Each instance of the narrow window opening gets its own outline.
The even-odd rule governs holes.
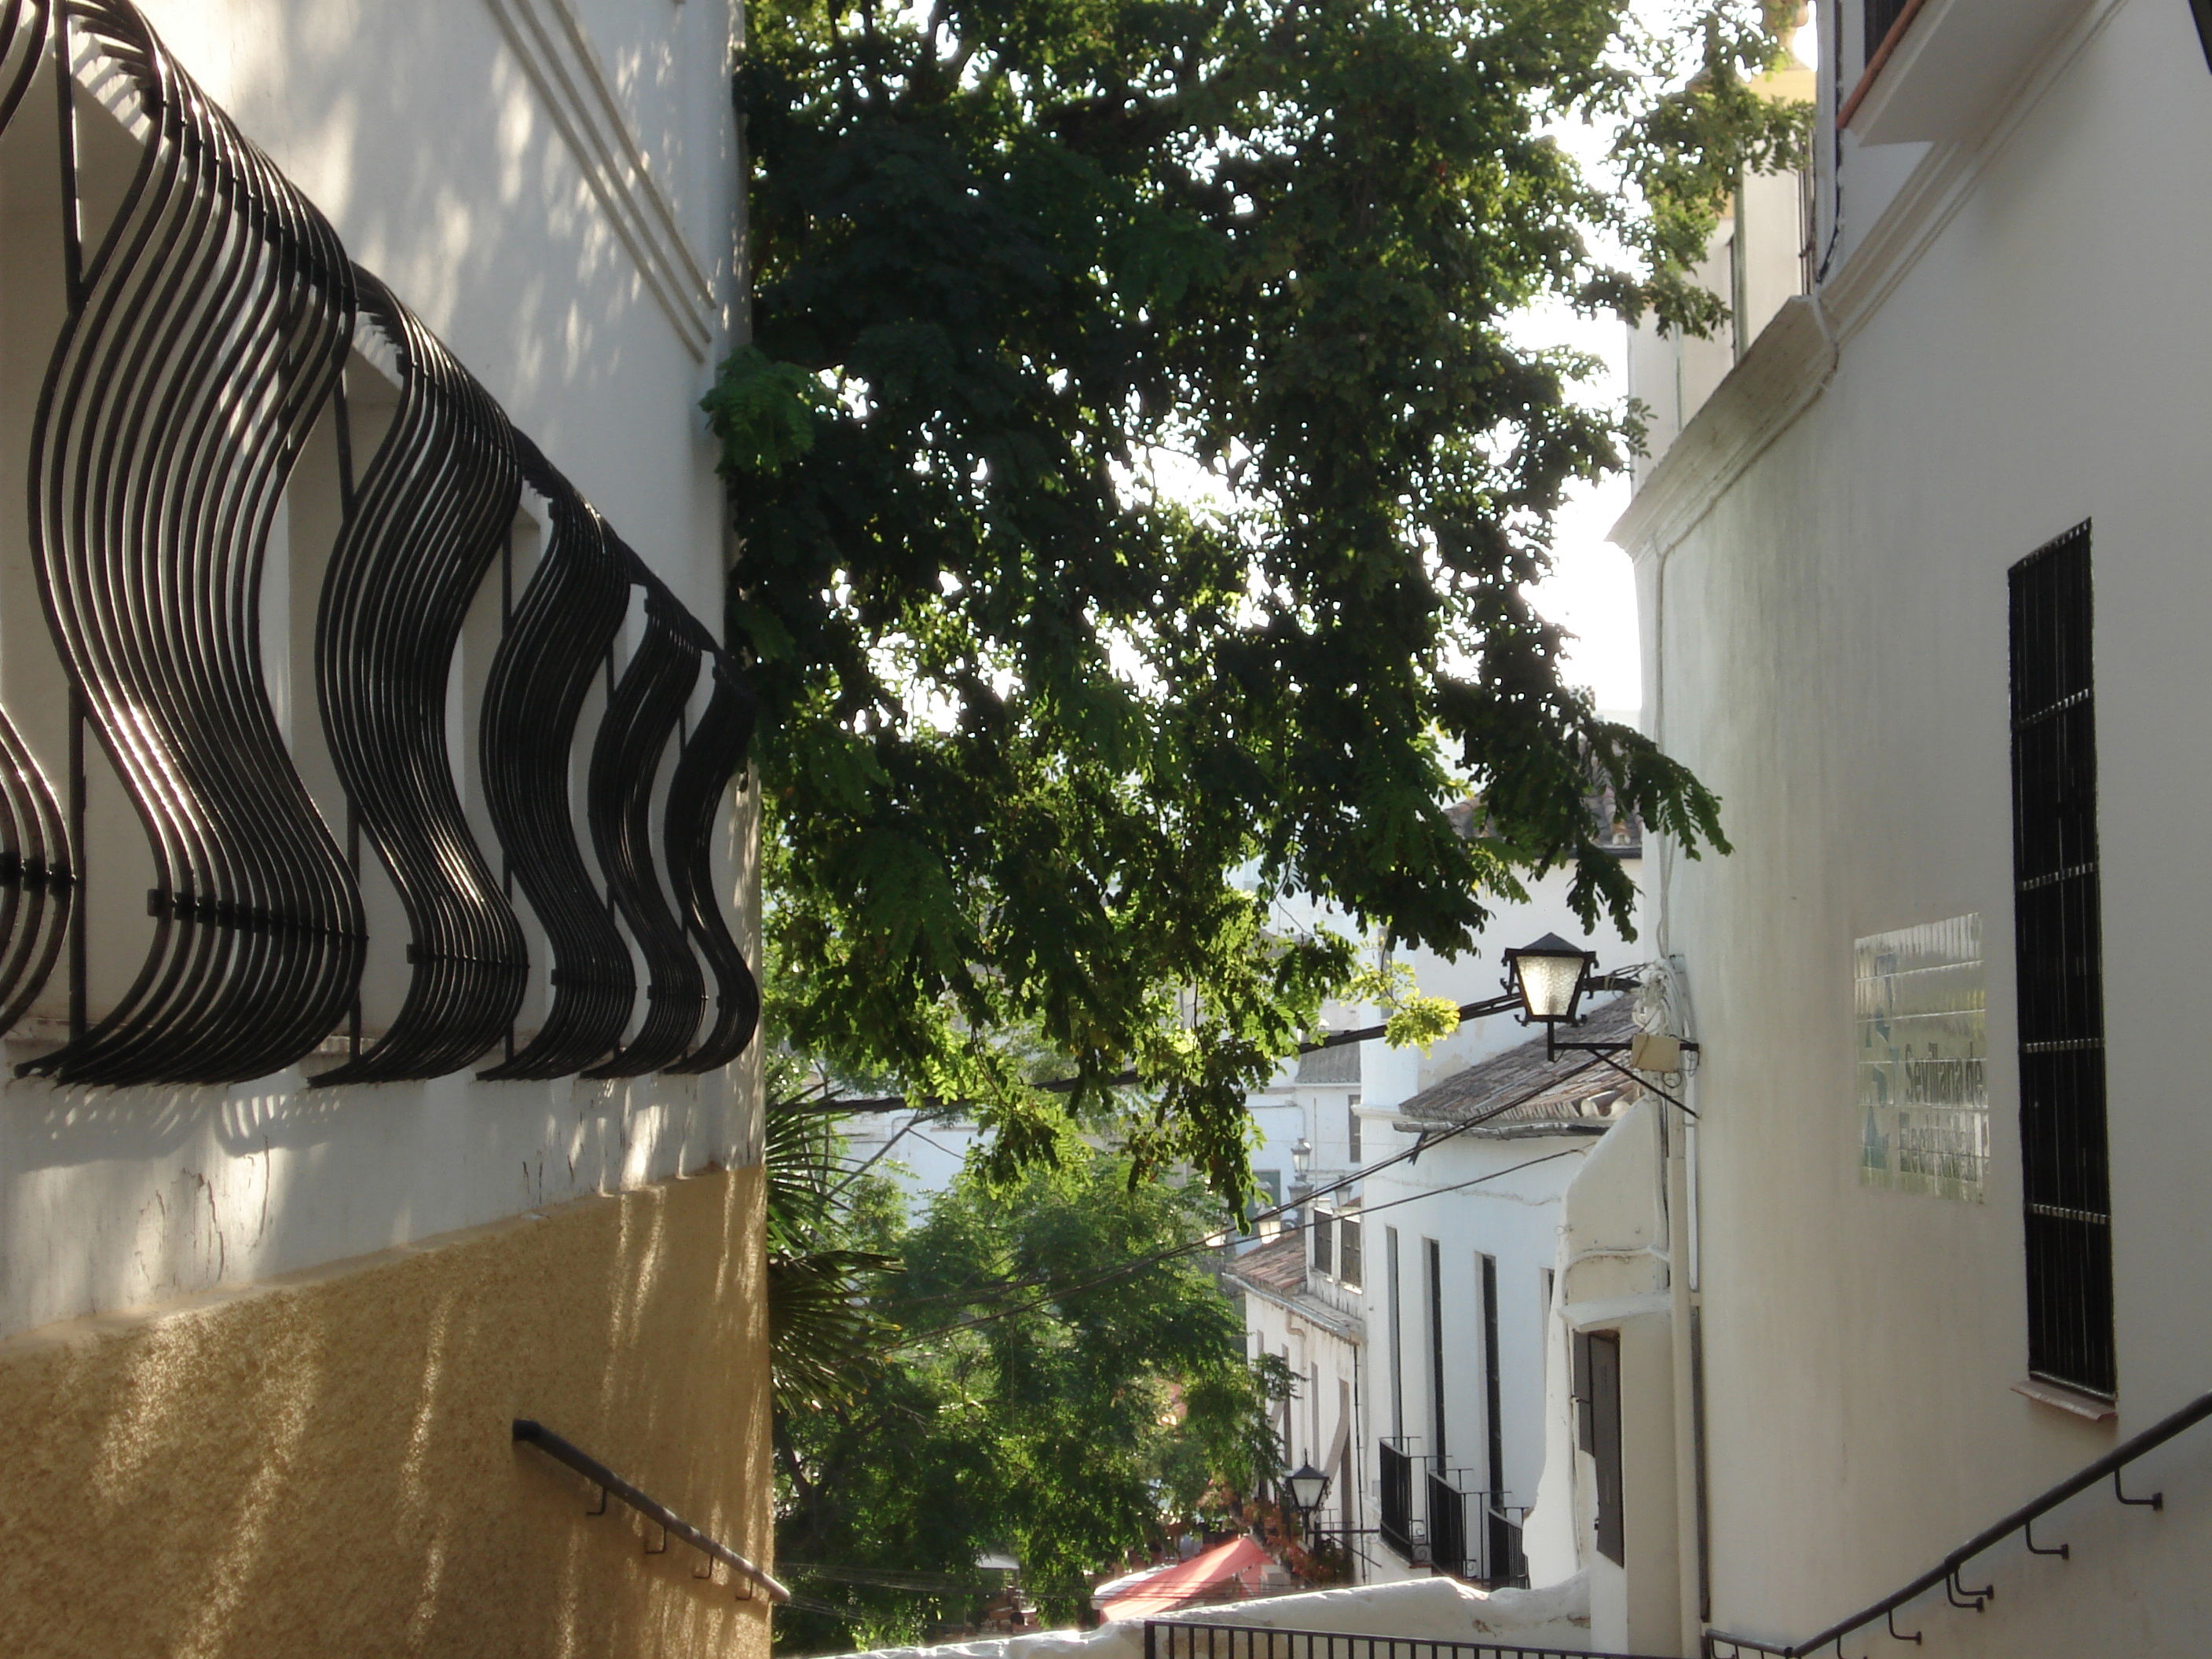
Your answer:
[[[1620,1348],[1617,1332],[1594,1332],[1577,1338],[1579,1352],[1586,1358],[1587,1397],[1580,1402],[1589,1432],[1584,1446],[1593,1457],[1596,1504],[1595,1534],[1598,1552],[1617,1565],[1625,1565],[1621,1443]]]
[[[1424,1271],[1427,1320],[1430,1397],[1432,1440],[1431,1450],[1436,1469],[1443,1469],[1448,1449],[1443,1336],[1443,1317],[1440,1247],[1437,1240],[1424,1240]]]
[[[1493,1580],[1514,1577],[1504,1490],[1497,1263],[1489,1255],[1477,1255],[1477,1273],[1483,1334],[1484,1379],[1486,1526],[1487,1549],[1486,1577]]]
[[[2014,566],[2009,577],[2016,988],[2030,1374],[2110,1400],[2116,1393],[2104,1027],[2089,528],[2084,524]]]
[[[1402,1440],[1406,1431],[1404,1397],[1402,1315],[1398,1229],[1386,1225],[1385,1237],[1391,1419],[1394,1436]]]

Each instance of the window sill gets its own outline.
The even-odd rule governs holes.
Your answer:
[[[1848,102],[1848,129],[1862,144],[1972,142],[1994,122],[2051,49],[2092,5],[2092,0],[1927,0],[1900,19],[1885,44],[1887,53],[1861,81]],[[2115,0],[2096,0],[2100,10],[2108,10]]]
[[[2114,1402],[2053,1382],[2036,1378],[2031,1378],[2012,1383],[2013,1391],[2029,1400],[2090,1421],[2108,1422],[2117,1419],[2117,1408]]]
[[[1843,104],[1837,118],[1837,126],[1848,129],[1861,104],[1864,101],[1921,9],[1925,0],[1910,0],[1871,56],[1856,86]]]

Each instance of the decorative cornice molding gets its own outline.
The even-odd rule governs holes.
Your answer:
[[[647,156],[613,88],[612,82],[568,0],[485,0],[648,287],[693,357],[703,361],[718,330],[720,318],[711,281],[686,240],[672,204],[651,173]]]
[[[1648,475],[1607,538],[1636,556],[1668,551],[1691,532],[1747,468],[1826,390],[1840,364],[1842,350],[1927,252],[1980,184],[1981,178],[2059,79],[2114,16],[2125,0],[2096,0],[2040,56],[2012,94],[1998,101],[1990,123],[1962,142],[1933,147],[1856,246],[1849,249],[1835,277],[1815,295],[1794,298],[1783,307]]]
[[[1837,359],[1814,300],[1801,296],[1787,301],[1661,458],[1609,534],[1609,539],[1636,556],[1669,550],[1688,534],[1734,483],[1797,417],[1825,386]]]

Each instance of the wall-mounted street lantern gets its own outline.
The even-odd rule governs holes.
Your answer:
[[[1504,951],[1508,988],[1520,998],[1525,1019],[1545,1024],[1548,1030],[1560,1021],[1572,1022],[1596,960],[1595,953],[1579,949],[1553,933],[1547,933],[1529,945]]]
[[[1310,1142],[1302,1134],[1291,1146],[1291,1154],[1295,1177],[1301,1184],[1310,1176],[1312,1163],[1313,1149]]]
[[[1524,1021],[1545,1025],[1547,1060],[1565,1050],[1606,1056],[1627,1054],[1631,1069],[1651,1073],[1680,1071],[1683,1054],[1698,1052],[1698,1044],[1659,1033],[1639,1031],[1627,1041],[1599,1043],[1558,1041],[1556,1032],[1559,1024],[1575,1024],[1580,1003],[1587,991],[1628,989],[1629,981],[1595,974],[1596,957],[1549,933],[1529,945],[1504,951],[1507,990],[1519,1000]]]
[[[1291,1505],[1298,1514],[1302,1533],[1310,1534],[1312,1516],[1325,1498],[1330,1482],[1329,1477],[1315,1468],[1309,1461],[1284,1479],[1284,1484]]]

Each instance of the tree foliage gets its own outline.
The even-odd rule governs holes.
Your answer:
[[[879,1183],[860,1184],[846,1178],[841,1142],[828,1116],[797,1109],[784,1097],[767,1114],[766,1282],[775,1410],[782,1417],[817,1410],[876,1368],[897,1334],[874,1296],[882,1275],[897,1271],[897,1258],[860,1243],[884,1233],[891,1200]]]
[[[1227,1489],[1249,1492],[1279,1469],[1267,1381],[1246,1364],[1241,1319],[1202,1261],[1186,1256],[1128,1271],[1128,1265],[1219,1225],[1219,1206],[1194,1189],[1128,1182],[1126,1158],[1084,1151],[1005,1186],[971,1173],[954,1183],[910,1229],[876,1176],[857,1183],[858,1202],[815,1241],[896,1260],[901,1271],[875,1281],[868,1315],[904,1328],[904,1340],[806,1400],[778,1399],[778,1553],[807,1605],[779,1613],[779,1647],[804,1653],[916,1639],[971,1616],[986,1592],[978,1556],[1008,1551],[1023,1562],[1024,1583],[1050,1620],[1071,1623],[1087,1600],[1091,1578]],[[980,1302],[998,1316],[968,1324]]]
[[[1630,884],[1595,839],[1587,799],[1601,786],[1692,854],[1722,841],[1716,800],[1681,768],[1559,680],[1560,634],[1530,609],[1561,492],[1619,464],[1629,414],[1576,401],[1581,360],[1516,343],[1515,313],[1547,299],[1705,325],[1715,306],[1684,278],[1738,169],[1790,159],[1802,121],[1742,88],[1774,48],[1761,3],[1723,0],[1686,32],[1639,34],[1615,0],[936,0],[929,6],[754,0],[738,86],[751,164],[757,331],[707,402],[722,442],[740,543],[729,621],[765,700],[760,749],[779,997],[797,1047],[929,1097],[976,1102],[1009,1166],[1059,1147],[1063,1114],[1114,1115],[1139,1171],[1188,1161],[1234,1202],[1247,1188],[1241,1103],[1356,966],[1349,944],[1270,928],[1272,896],[1295,886],[1395,939],[1461,952],[1525,872],[1571,867],[1576,909],[1629,923]],[[1620,185],[1588,176],[1550,135],[1578,118],[1617,124]],[[1045,1097],[1000,1033],[1027,1031],[1081,1087]],[[1473,789],[1486,804],[1480,833],[1458,834],[1443,810]],[[1107,1081],[1133,1068],[1146,1088],[1121,1106]]]

